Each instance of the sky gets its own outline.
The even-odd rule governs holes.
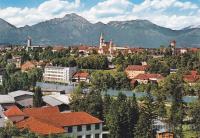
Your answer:
[[[40,22],[51,19],[56,18],[61,18],[67,14],[75,13],[85,18],[90,22],[95,23],[100,21],[104,23],[108,23],[110,21],[120,21],[141,19],[144,20],[148,20],[158,25],[176,30],[184,28],[190,26],[200,26],[200,0],[0,0],[0,17],[10,23],[18,27],[21,27],[27,25],[33,25]]]

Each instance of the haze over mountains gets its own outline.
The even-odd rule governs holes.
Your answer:
[[[73,14],[67,14],[65,17],[53,19],[43,22],[37,24],[32,26],[27,26],[19,28],[16,27],[1,19],[0,20],[0,43],[2,44],[6,43],[13,44],[25,44],[28,36],[32,38],[34,45],[75,45],[79,44],[98,45],[100,33],[104,33],[106,41],[112,39],[115,44],[122,46],[127,45],[131,47],[158,47],[162,45],[168,46],[171,40],[176,40],[179,47],[200,47],[200,29],[198,25],[196,26],[188,27],[181,30],[171,30],[171,29],[158,26],[146,20],[119,21],[114,21],[104,24],[100,22],[93,24],[88,21],[80,16]]]

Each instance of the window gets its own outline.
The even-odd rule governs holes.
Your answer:
[[[100,138],[100,135],[99,134],[95,134],[95,138]]]
[[[82,136],[77,136],[77,138],[82,138]]]
[[[91,135],[86,135],[86,138],[91,138]]]
[[[82,131],[82,126],[80,125],[78,126],[77,127],[77,131],[80,131],[78,132]]]
[[[68,133],[72,133],[73,129],[73,127],[68,127]]]
[[[95,124],[95,128],[96,130],[100,128],[100,124]]]
[[[91,130],[91,125],[86,125],[86,130],[88,130],[86,131]]]

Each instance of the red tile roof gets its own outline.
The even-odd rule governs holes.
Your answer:
[[[17,116],[25,116],[25,114],[16,106],[11,106],[13,107],[9,107],[9,109],[4,112],[4,115],[8,117]]]
[[[141,74],[137,75],[134,79],[147,80],[152,79],[156,78],[154,79],[163,79],[163,76],[160,74]]]
[[[17,123],[16,126],[21,129],[27,128],[28,129],[33,132],[44,135],[53,134],[57,134],[64,133],[65,131],[62,127],[58,127],[49,123],[44,122],[41,120],[37,118],[31,117],[27,119]]]
[[[144,71],[150,66],[146,65],[127,65],[129,66],[125,69],[128,71]]]
[[[91,47],[82,45],[77,48],[81,51],[83,51],[87,50]]]
[[[43,107],[41,108],[25,108],[23,111],[25,114],[33,116],[36,115],[41,115],[45,114],[45,115],[49,114],[60,113],[59,108],[57,107]]]
[[[85,72],[77,72],[74,76],[74,77],[83,78],[88,78],[89,77],[89,73]]]
[[[33,132],[41,134],[57,133],[61,133],[63,132],[63,128],[67,126],[74,126],[88,124],[92,124],[101,123],[102,121],[97,118],[94,117],[85,112],[74,112],[60,113],[58,107],[45,107],[41,108],[28,108],[24,110],[24,113],[30,118],[16,124],[20,128],[30,128]],[[42,127],[41,128],[41,129],[38,128]]]
[[[24,63],[21,67],[22,70],[24,71],[35,68],[37,64],[37,62],[33,61],[28,61]]]
[[[183,80],[190,83],[194,83],[198,81],[199,79],[200,81],[200,76],[197,71],[191,71],[190,74],[186,75],[183,76]]]

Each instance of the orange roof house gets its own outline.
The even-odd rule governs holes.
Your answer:
[[[21,129],[27,128],[28,129],[31,131],[41,135],[56,134],[68,133],[68,127],[73,127],[85,125],[97,124],[101,124],[103,122],[97,118],[94,117],[85,112],[65,112],[61,113],[58,108],[59,107],[43,107],[41,108],[27,108],[23,110],[23,113],[28,117],[23,120],[19,122],[16,123],[16,126]]]
[[[25,71],[32,70],[30,69],[36,68],[37,64],[37,62],[35,61],[29,61],[25,62],[21,67],[21,70],[25,72]]]
[[[89,82],[89,73],[88,72],[84,72],[80,71],[80,72],[75,73],[73,77],[73,79],[75,82],[79,82],[84,81],[85,82]]]
[[[133,79],[135,77],[140,74],[145,74],[145,73],[149,66],[147,65],[129,65],[125,70],[126,73],[129,79]]]
[[[185,75],[183,76],[183,80],[191,85],[195,84],[196,82],[200,80],[200,76],[197,71],[190,71],[190,74]]]

